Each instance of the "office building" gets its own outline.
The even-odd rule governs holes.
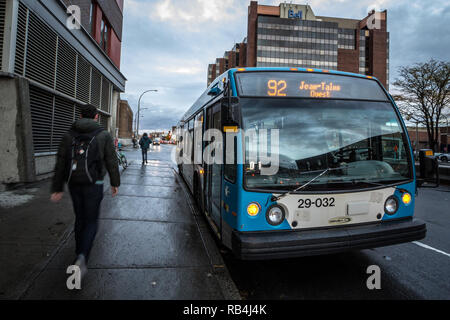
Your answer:
[[[208,66],[208,85],[223,71],[222,65],[228,67],[224,69],[237,67],[299,67],[337,70],[376,76],[387,89],[389,85],[389,34],[387,30],[387,11],[378,12],[372,11],[362,20],[320,16],[316,16],[312,9],[309,5],[305,5],[282,3],[278,6],[259,5],[256,1],[251,1],[248,11],[248,22],[247,35],[241,47],[245,48],[245,63],[238,62],[227,52],[223,58],[225,61],[216,60],[216,69],[213,64]]]

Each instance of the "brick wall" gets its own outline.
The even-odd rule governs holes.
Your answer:
[[[386,74],[387,66],[387,33],[382,30],[370,30],[369,51],[369,73],[379,79],[382,84],[386,87],[387,85],[387,72]]]
[[[341,71],[356,73],[359,73],[359,47],[358,50],[340,49],[338,49],[338,70]]]
[[[428,135],[426,129],[420,128],[419,127],[418,134],[418,139],[419,141],[418,148],[421,149],[425,148],[429,148],[428,143]],[[416,128],[408,127],[408,132],[413,149],[414,147],[415,149],[417,135]],[[439,135],[438,142],[438,149],[440,144],[440,142],[444,143],[446,142],[441,140],[443,136]],[[440,130],[440,131],[445,133],[445,128]]]
[[[246,67],[247,65],[247,44],[245,43],[241,43],[240,46],[239,63],[239,67]]]
[[[128,139],[132,138],[133,134],[132,130],[133,122],[133,113],[127,101],[123,100],[120,100],[119,103],[118,122],[117,120],[119,131],[118,136],[122,139]]]
[[[233,51],[229,51],[231,52],[228,52],[228,69],[234,68],[237,67],[236,54],[237,53]]]
[[[258,7],[257,1],[251,1],[250,5],[248,9],[248,20],[247,43],[247,58],[246,56],[247,63],[247,67],[256,67],[256,41],[257,33],[256,29],[257,25]]]

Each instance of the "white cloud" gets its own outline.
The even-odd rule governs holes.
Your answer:
[[[162,72],[172,73],[177,74],[183,74],[190,75],[203,74],[204,72],[203,73],[204,66],[190,67],[179,67],[175,66],[165,67],[160,66],[156,67],[156,69]]]
[[[246,14],[246,1],[238,0],[161,0],[148,2],[144,2],[136,0],[130,0],[127,3],[127,9],[131,15],[138,16],[146,16],[152,20],[183,28],[180,30],[198,31],[205,31],[205,26],[213,24],[218,24],[222,25],[240,18]]]

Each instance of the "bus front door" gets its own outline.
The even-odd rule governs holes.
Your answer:
[[[207,166],[206,177],[207,186],[206,207],[211,218],[220,233],[221,221],[221,202],[222,174],[222,164],[214,162],[214,163]],[[221,112],[220,103],[219,103],[208,109],[208,128],[213,128],[221,131]],[[218,149],[223,148],[223,144],[216,142],[216,146]],[[213,152],[212,154],[214,157],[215,155]]]

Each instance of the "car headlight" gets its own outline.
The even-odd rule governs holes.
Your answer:
[[[269,224],[275,226],[279,225],[284,221],[285,217],[285,212],[283,208],[281,206],[277,205],[271,205],[273,206],[269,207],[266,213],[266,219]]]
[[[394,215],[397,211],[399,206],[398,203],[398,199],[394,196],[389,196],[385,202],[384,209],[385,209],[385,213],[389,215]]]

